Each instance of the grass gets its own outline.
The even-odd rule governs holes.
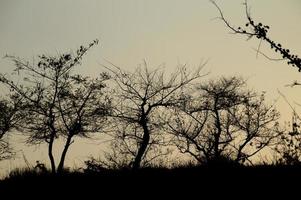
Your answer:
[[[7,177],[0,182],[0,187],[12,188],[15,187],[42,187],[53,184],[68,187],[80,187],[85,188],[97,186],[106,187],[140,187],[156,182],[155,186],[166,185],[172,185],[177,186],[178,183],[189,183],[195,181],[197,181],[199,185],[210,185],[216,183],[222,184],[233,183],[239,183],[248,184],[252,182],[257,182],[257,185],[268,184],[273,184],[277,182],[282,183],[281,182],[289,183],[294,180],[301,180],[301,166],[269,165],[258,165],[256,166],[189,166],[175,167],[171,169],[158,167],[154,168],[142,168],[136,171],[124,168],[125,169],[105,169],[96,172],[92,171],[87,171],[83,172],[77,171],[66,171],[60,174],[53,174],[49,171],[41,172],[26,168],[13,170]]]
[[[68,199],[77,198],[81,196],[85,199],[181,199],[233,199],[233,197],[243,197],[239,199],[244,199],[270,198],[274,196],[282,195],[289,199],[289,195],[299,195],[299,184],[295,182],[301,180],[301,167],[297,166],[262,166],[252,167],[210,167],[206,166],[200,167],[193,166],[185,167],[176,167],[172,169],[162,168],[145,168],[135,171],[127,169],[114,170],[106,169],[96,173],[92,172],[67,171],[59,175],[53,175],[48,171],[44,173],[37,173],[30,170],[16,170],[5,179],[0,182],[0,193],[2,196],[13,195],[19,196],[21,194],[26,200],[25,195],[29,199],[40,199],[47,196],[53,199]]]
[[[0,194],[17,194],[28,195],[28,197],[37,196],[38,198],[47,196],[53,196],[56,200],[62,194],[70,199],[79,195],[84,196],[84,199],[113,199],[122,197],[124,199],[159,199],[164,198],[171,199],[172,197],[186,199],[194,199],[195,195],[199,199],[227,199],[242,193],[244,198],[249,197],[257,197],[263,194],[268,197],[281,193],[288,194],[295,194],[299,193],[299,184],[295,182],[301,180],[301,166],[271,165],[261,165],[245,167],[241,166],[178,166],[171,169],[160,167],[156,167],[142,168],[136,171],[131,170],[126,168],[122,169],[103,169],[97,172],[91,171],[66,171],[61,174],[53,174],[49,171],[41,173],[31,169],[16,169],[9,174],[4,180],[0,181]],[[206,198],[209,194],[211,198]]]

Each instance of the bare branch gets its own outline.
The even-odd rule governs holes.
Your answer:
[[[282,45],[269,38],[267,34],[270,28],[269,26],[265,25],[263,25],[260,21],[257,25],[251,17],[249,12],[249,8],[246,0],[244,4],[246,13],[247,19],[248,20],[245,26],[246,28],[241,27],[235,28],[236,27],[230,25],[227,19],[225,18],[223,13],[221,9],[214,0],[210,0],[210,1],[217,9],[220,15],[220,18],[224,23],[233,33],[238,34],[245,35],[250,39],[254,36],[261,41],[264,41],[268,43],[271,47],[271,49],[273,49],[281,55],[282,59],[287,61],[287,64],[293,66],[293,67],[297,67],[299,72],[301,71],[301,59],[297,55],[291,54],[289,49],[282,47]],[[259,50],[260,46],[260,44],[257,50],[256,49],[257,54],[261,52]],[[276,59],[271,59],[264,54],[261,53],[263,55],[270,60],[274,60]]]

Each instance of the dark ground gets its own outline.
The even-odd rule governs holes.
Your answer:
[[[157,168],[146,168],[136,171],[126,170],[103,170],[99,172],[89,172],[84,173],[76,172],[66,172],[60,175],[52,175],[48,172],[44,173],[37,173],[33,171],[24,172],[20,174],[14,174],[0,182],[0,194],[5,194],[16,195],[23,194],[33,196],[41,193],[43,195],[58,195],[62,193],[70,195],[79,195],[104,197],[108,195],[113,199],[120,196],[147,199],[150,197],[158,198],[163,195],[173,196],[186,198],[196,195],[200,197],[206,195],[231,197],[237,197],[240,193],[244,193],[246,197],[260,197],[260,195],[286,195],[286,197],[295,192],[301,193],[301,166],[267,166],[245,167],[224,167],[186,167],[173,169]]]

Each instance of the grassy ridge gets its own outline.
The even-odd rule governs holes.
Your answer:
[[[123,190],[130,190],[134,188],[138,188],[142,189],[148,187],[159,189],[163,187],[184,188],[193,188],[197,187],[206,188],[214,187],[214,185],[224,185],[224,187],[230,187],[231,184],[237,187],[247,187],[253,185],[258,187],[272,185],[285,187],[297,180],[301,180],[301,166],[272,166],[260,165],[251,167],[237,166],[224,166],[182,167],[170,169],[164,168],[145,168],[135,171],[128,169],[113,170],[107,169],[96,172],[81,172],[75,171],[71,172],[67,171],[61,174],[52,174],[48,171],[41,173],[31,170],[15,170],[6,178],[0,182],[0,189],[6,188],[6,190],[19,188],[23,189],[30,188],[42,190],[46,190],[53,185],[58,189],[71,188],[85,189],[98,188],[106,189],[115,188]]]

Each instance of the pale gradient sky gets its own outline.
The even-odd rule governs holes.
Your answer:
[[[219,75],[241,75],[249,79],[249,86],[258,91],[267,91],[268,101],[272,102],[279,97],[277,89],[283,92],[291,102],[301,102],[300,88],[288,88],[284,86],[300,78],[300,74],[296,69],[286,65],[285,62],[272,62],[261,56],[256,59],[256,53],[251,49],[257,47],[259,41],[255,40],[247,41],[243,37],[230,34],[221,21],[212,19],[218,16],[218,12],[208,0],[48,0],[0,0],[0,56],[7,54],[16,55],[30,60],[38,54],[55,54],[75,49],[80,45],[88,43],[96,38],[100,39],[100,45],[90,51],[84,60],[83,67],[78,67],[80,72],[93,76],[102,70],[98,63],[105,63],[105,59],[123,68],[131,69],[135,67],[145,59],[149,65],[155,67],[165,63],[167,69],[171,71],[176,68],[178,63],[186,63],[192,67],[197,67],[202,61],[210,59],[204,71],[211,71],[209,78]],[[286,47],[296,54],[301,55],[301,28],[300,24],[301,14],[301,0],[248,0],[251,7],[251,13],[255,20],[271,26],[270,33],[271,38],[282,43]],[[71,146],[67,162],[71,166],[81,163],[87,155],[95,155],[100,154],[102,150],[98,146],[89,144],[98,142],[85,140]],[[217,0],[218,4],[223,8],[225,16],[234,24],[243,25],[245,21],[244,9],[242,5],[243,0]],[[32,152],[35,148],[28,148],[18,145],[16,149],[24,149],[27,158],[32,164],[38,159],[48,163],[46,150],[43,146]],[[286,103],[280,98],[277,102],[278,109],[282,112],[283,119],[289,120],[291,116],[291,111]],[[18,158],[16,161],[7,161],[0,163],[0,171],[4,172],[20,163]],[[13,67],[7,60],[0,59],[0,72],[10,72]],[[263,46],[261,50],[272,57],[278,56]]]

